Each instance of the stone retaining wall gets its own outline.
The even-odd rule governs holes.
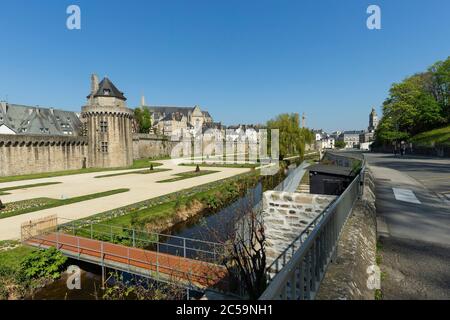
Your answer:
[[[336,196],[332,196],[304,193],[295,193],[272,191],[266,191],[263,197],[263,211],[264,227],[266,239],[266,250],[267,264],[270,265],[302,232],[306,227],[336,199]]]

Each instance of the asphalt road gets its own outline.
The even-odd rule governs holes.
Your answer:
[[[376,181],[376,201],[382,261],[381,268],[385,275],[382,284],[382,291],[385,299],[450,299],[450,159],[442,159],[419,157],[406,157],[402,158],[387,154],[377,154],[367,153],[366,158]]]

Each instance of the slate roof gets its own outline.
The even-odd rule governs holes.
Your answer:
[[[94,93],[94,97],[114,97],[125,101],[127,100],[123,93],[119,90],[117,88],[109,79],[109,78],[105,77],[99,84],[99,88],[95,94]],[[90,96],[89,94],[88,99]]]
[[[78,115],[74,112],[36,106],[30,106],[14,104],[2,103],[0,105],[0,125],[4,124],[18,134],[33,134],[56,135],[72,135],[74,136],[81,135],[82,131],[82,124]]]
[[[364,133],[364,130],[354,130],[352,131],[345,131],[341,134],[348,135],[354,135],[359,134],[357,135]]]
[[[309,172],[314,172],[343,176],[352,176],[355,174],[351,171],[353,171],[351,167],[346,167],[334,165],[329,165],[318,164],[308,167]]]

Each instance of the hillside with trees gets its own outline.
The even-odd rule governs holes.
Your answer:
[[[376,145],[385,145],[390,144],[394,141],[417,141],[421,139],[414,138],[422,133],[422,138],[429,136],[425,132],[432,130],[436,133],[429,135],[434,137],[437,143],[446,143],[446,138],[441,136],[440,133],[448,134],[448,127],[450,123],[450,57],[444,61],[440,61],[431,66],[427,71],[411,76],[399,83],[395,83],[391,86],[388,97],[383,104],[383,115],[376,133]]]

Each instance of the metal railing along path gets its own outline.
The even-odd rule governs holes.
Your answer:
[[[336,255],[337,246],[344,224],[348,218],[354,204],[361,194],[365,168],[364,165],[361,171],[343,193],[299,235],[283,253],[268,267],[269,285],[260,298],[262,300],[274,300],[278,299],[289,300],[303,300],[314,299],[329,264]]]
[[[103,267],[107,267],[138,275],[168,282],[186,282],[192,287],[207,286],[212,285],[217,281],[224,277],[225,273],[222,267],[202,261],[189,259],[160,253],[139,248],[133,248],[125,246],[97,240],[89,239],[58,232],[54,232],[46,234],[36,235],[26,240],[27,244],[37,247],[44,248],[54,247],[68,256],[72,258],[97,264]]]
[[[87,238],[101,240],[113,243],[122,244],[132,247],[150,248],[154,251],[182,257],[196,259],[214,263],[223,256],[225,248],[224,244],[220,243],[159,233],[107,224],[96,223],[92,221],[78,220],[74,220],[58,217],[58,221],[62,221],[62,223],[57,225],[56,231]]]

